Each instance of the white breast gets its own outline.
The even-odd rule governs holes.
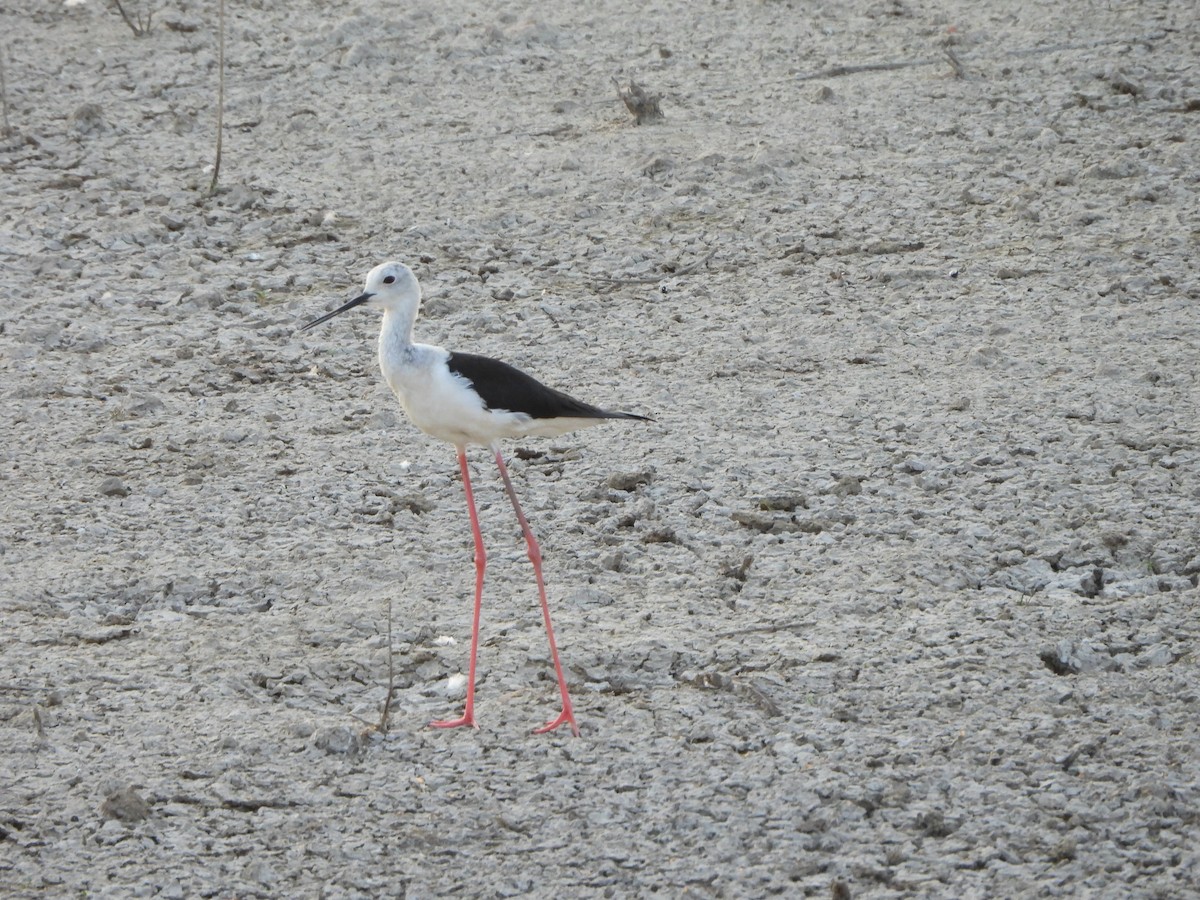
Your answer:
[[[523,414],[489,412],[466,381],[450,373],[445,363],[449,354],[441,348],[416,344],[408,347],[401,353],[390,353],[381,347],[380,364],[386,380],[414,425],[431,436],[456,445],[475,445],[490,446],[497,438],[526,434],[521,424],[530,420]]]

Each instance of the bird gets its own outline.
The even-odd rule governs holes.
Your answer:
[[[300,327],[304,332],[356,307],[365,306],[383,311],[377,354],[383,377],[414,425],[426,434],[455,446],[474,544],[475,584],[471,642],[464,712],[458,718],[431,721],[430,728],[478,727],[473,709],[486,555],[469,473],[467,447],[484,446],[491,452],[523,533],[527,554],[533,566],[544,624],[561,700],[561,712],[533,732],[548,733],[566,724],[576,738],[580,735],[553,630],[543,574],[541,549],[519,502],[499,443],[502,439],[555,436],[611,420],[652,421],[645,416],[599,408],[546,385],[516,367],[494,358],[413,342],[413,331],[423,295],[414,272],[402,262],[388,261],[374,267],[365,277],[363,292],[336,309]]]

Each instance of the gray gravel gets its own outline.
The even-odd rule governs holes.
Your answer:
[[[555,896],[1176,897],[1200,893],[1196,627],[1200,549],[1197,419],[1200,30],[1190,1],[1142,4],[686,3],[408,4],[230,4],[225,145],[219,192],[210,198],[216,70],[212,4],[168,3],[140,39],[106,5],[10,2],[0,13],[9,134],[0,137],[0,394],[5,428],[0,529],[0,886],[5,897]],[[366,270],[387,257],[412,263],[427,290],[420,339],[501,357],[592,402],[654,416],[655,421],[510,446],[514,479],[543,543],[552,607],[584,737],[528,733],[558,709],[530,569],[502,489],[484,452],[473,456],[489,562],[476,731],[431,732],[425,722],[457,713],[470,624],[470,538],[452,451],[413,430],[375,371],[372,315],[350,315],[302,337],[295,327],[354,295]],[[634,79],[665,115],[639,127],[618,95]]]

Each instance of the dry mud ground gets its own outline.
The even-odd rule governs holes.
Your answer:
[[[0,563],[0,883],[4,897],[759,896],[1176,897],[1200,891],[1197,605],[1200,552],[1197,417],[1200,30],[1191,1],[1134,3],[710,2],[230,5],[225,145],[219,192],[210,197],[216,71],[213,4],[164,5],[140,39],[103,5],[14,1],[1,11],[9,132],[0,143],[0,387],[4,423]],[[477,731],[432,732],[424,723],[459,709],[447,680],[465,666],[471,586],[470,540],[452,451],[412,429],[376,373],[373,315],[361,311],[299,336],[296,326],[354,295],[368,267],[393,256],[412,262],[427,289],[420,338],[502,357],[589,400],[653,415],[656,422],[510,446],[515,479],[544,545],[553,607],[584,736],[529,734],[557,709],[528,561],[487,454],[473,457],[490,551]],[[665,120],[637,127],[613,85],[630,76],[660,97]],[[391,722],[378,729],[392,661]]]

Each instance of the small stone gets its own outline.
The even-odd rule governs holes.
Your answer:
[[[1077,843],[1073,837],[1068,836],[1059,841],[1051,850],[1049,855],[1052,862],[1065,862],[1075,859],[1077,854]]]
[[[349,726],[337,726],[322,730],[315,738],[315,746],[330,755],[349,755],[357,753],[360,748],[360,741],[358,736]]]
[[[593,586],[587,586],[574,590],[566,599],[566,604],[581,608],[598,608],[612,606],[616,599],[607,592]]]
[[[634,472],[616,473],[609,476],[605,483],[609,489],[631,492],[643,485],[651,483],[654,472],[648,469]]]
[[[1097,647],[1087,640],[1077,641],[1065,639],[1060,641],[1052,648],[1043,649],[1039,655],[1045,666],[1057,675],[1068,675],[1097,672],[1113,671],[1121,668],[1120,663],[1103,648]]]
[[[103,130],[106,126],[102,107],[94,103],[84,103],[75,110],[69,117],[68,124],[71,130],[77,134],[84,135]]]
[[[967,361],[971,365],[983,368],[989,368],[998,363],[1002,357],[999,351],[992,347],[982,345],[971,349],[967,356]]]
[[[839,478],[838,480],[828,492],[834,495],[842,498],[861,494],[862,490],[861,480],[854,476],[847,475]]]
[[[1133,96],[1138,96],[1146,93],[1143,85],[1128,76],[1125,72],[1118,68],[1112,68],[1105,74],[1105,78],[1116,92]]]
[[[1052,149],[1061,143],[1061,137],[1057,132],[1050,128],[1043,128],[1031,139],[1035,146],[1042,149]]]
[[[100,846],[113,846],[129,838],[126,827],[118,819],[106,819],[96,831],[94,837],[95,842]]]
[[[115,820],[127,823],[135,823],[141,821],[149,816],[151,809],[149,805],[132,787],[122,786],[112,791],[105,799],[100,807],[100,815],[106,819]]]
[[[778,533],[796,532],[801,530],[794,517],[772,516],[755,512],[734,511],[731,516],[735,522],[752,530],[764,533]]]
[[[795,492],[786,492],[765,496],[759,500],[758,505],[759,509],[765,511],[792,511],[798,508],[807,508],[807,498],[802,494]]]
[[[129,495],[130,491],[121,478],[114,476],[110,476],[103,481],[100,486],[100,493],[105,496],[109,496],[124,497]]]
[[[642,174],[648,177],[652,177],[669,172],[676,167],[674,160],[666,156],[655,156],[648,160],[642,167]]]
[[[448,699],[457,699],[465,697],[468,681],[468,677],[462,673],[455,673],[447,678],[445,689],[445,694]]]
[[[1171,664],[1175,661],[1176,655],[1168,645],[1160,643],[1135,658],[1133,665],[1138,669],[1158,667]]]
[[[269,886],[278,881],[278,876],[269,863],[263,859],[252,859],[243,869],[242,875],[246,880]]]
[[[651,544],[656,543],[679,543],[678,537],[673,529],[669,527],[661,527],[649,531],[644,534],[642,538],[643,543]]]
[[[1082,176],[1104,180],[1124,179],[1146,174],[1147,169],[1146,165],[1138,159],[1130,157],[1118,157],[1110,160],[1095,164],[1084,171]]]
[[[946,823],[943,811],[934,809],[923,812],[918,815],[915,823],[918,828],[930,837],[941,838],[953,833],[954,828]]]

